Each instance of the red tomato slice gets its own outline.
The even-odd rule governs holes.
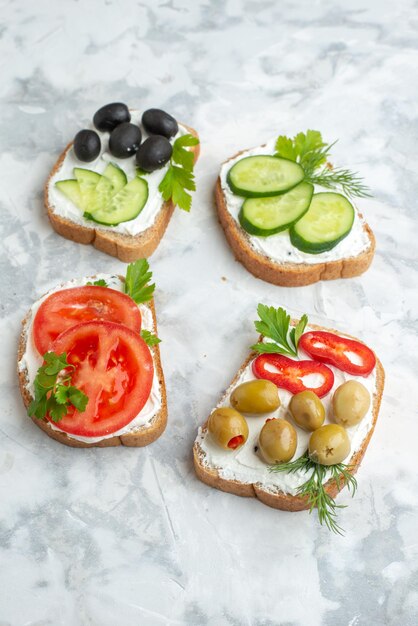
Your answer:
[[[366,345],[354,340],[342,337],[333,333],[322,331],[311,331],[303,334],[299,342],[299,346],[307,353],[316,360],[333,365],[339,369],[353,375],[362,376],[368,376],[374,368],[376,363],[376,359],[374,353]],[[350,357],[351,354],[358,362],[354,362]]]
[[[269,380],[276,384],[279,387],[287,390],[294,394],[307,390],[313,391],[318,397],[322,397],[328,393],[332,388],[334,383],[334,375],[331,369],[320,363],[308,360],[295,361],[283,355],[266,353],[258,356],[253,362],[252,366],[254,375],[258,378]],[[305,383],[303,378],[311,374],[320,375],[322,382],[319,386],[311,386]]]
[[[52,294],[42,302],[35,316],[33,327],[33,338],[38,351],[42,356],[50,349],[53,342],[61,333],[79,323],[96,320],[110,321],[122,324],[137,332],[141,330],[141,316],[138,306],[129,296],[111,288],[96,286],[83,286],[58,291]]]
[[[79,324],[62,333],[52,345],[52,350],[58,354],[67,353],[67,361],[75,366],[70,383],[88,395],[88,403],[85,411],[80,413],[72,406],[67,414],[57,425],[64,432],[85,437],[99,437],[113,433],[130,423],[139,413],[144,406],[150,394],[154,372],[152,357],[148,347],[139,334],[120,324],[100,321],[93,321]]]

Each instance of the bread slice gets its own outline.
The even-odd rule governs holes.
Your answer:
[[[255,497],[265,504],[273,508],[289,511],[299,511],[311,508],[307,499],[277,490],[276,491],[265,489],[261,483],[248,483],[237,480],[224,478],[221,474],[222,468],[207,464],[205,452],[197,439],[193,447],[194,465],[197,476],[201,481],[214,488],[243,497]],[[356,474],[371,438],[377,421],[384,385],[385,374],[381,362],[376,358],[376,391],[372,399],[372,411],[373,417],[371,427],[364,438],[360,447],[350,460],[350,474]],[[345,480],[341,479],[339,489],[335,480],[331,479],[325,485],[326,492],[334,499],[344,485]],[[229,389],[237,384],[239,377],[252,360],[258,355],[252,351],[232,381]],[[324,330],[338,334],[342,334],[337,331],[310,324],[309,329]],[[207,419],[202,428],[204,434],[207,429]],[[344,337],[359,340],[344,333]]]
[[[53,228],[60,235],[70,240],[83,244],[90,244],[99,250],[117,258],[122,261],[128,263],[141,258],[148,258],[156,249],[167,227],[173,213],[175,206],[172,201],[163,202],[152,226],[134,236],[122,233],[114,232],[110,229],[82,225],[56,214],[49,200],[49,191],[51,179],[60,167],[67,153],[74,143],[70,142],[60,156],[52,169],[44,188],[44,202],[48,217]],[[192,147],[195,162],[197,161],[200,151],[200,144]],[[194,129],[182,124],[193,136],[198,137],[197,133]]]
[[[158,344],[150,348],[153,355],[154,367],[154,376],[157,376],[161,398],[161,409],[155,414],[150,422],[127,434],[111,437],[92,443],[80,441],[61,431],[54,430],[48,421],[41,420],[33,416],[32,421],[50,437],[68,446],[77,448],[106,447],[122,445],[132,447],[141,447],[146,446],[156,440],[164,432],[167,422],[167,401],[165,383]],[[27,388],[28,382],[28,374],[27,369],[17,369],[20,390],[26,410],[33,398]],[[31,314],[30,310],[22,322],[22,330],[19,341],[17,357],[18,365],[26,350],[26,345],[29,338],[27,332]],[[157,333],[157,323],[154,303],[152,299],[148,304],[151,311],[155,333]]]
[[[368,269],[373,259],[375,248],[375,237],[369,226],[365,223],[363,227],[370,242],[370,246],[363,252],[357,256],[349,257],[339,260],[320,262],[313,264],[276,262],[267,256],[257,251],[251,246],[250,237],[234,218],[228,210],[220,178],[217,179],[215,194],[216,203],[219,220],[224,230],[227,239],[237,260],[241,262],[248,271],[258,278],[273,284],[286,287],[295,287],[308,285],[323,280],[330,280],[340,278],[351,278],[362,274]]]

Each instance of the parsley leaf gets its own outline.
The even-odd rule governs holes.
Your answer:
[[[74,370],[74,366],[68,363],[66,352],[59,355],[52,352],[47,352],[44,356],[44,364],[38,370],[34,383],[34,398],[28,408],[28,414],[39,419],[44,419],[48,413],[54,422],[58,422],[66,415],[70,406],[74,406],[78,411],[83,412],[86,408],[88,401],[88,396],[76,387],[70,385],[71,377],[71,371]]]
[[[150,347],[154,346],[160,343],[161,341],[158,337],[149,331],[147,330],[141,330],[140,334],[142,338],[147,344]]]
[[[297,357],[299,340],[306,326],[308,319],[306,315],[302,316],[297,325],[289,330],[290,324],[290,315],[282,308],[269,307],[259,303],[257,310],[260,320],[254,322],[255,327],[258,332],[265,337],[272,339],[274,343],[270,342],[260,342],[252,346],[251,349],[259,353],[275,353]]]
[[[307,177],[311,175],[317,168],[326,163],[329,152],[332,146],[323,142],[321,132],[313,130],[307,130],[306,134],[302,132],[298,133],[293,139],[285,136],[279,136],[276,143],[276,156],[289,159],[300,164],[304,170]]]
[[[169,167],[159,186],[159,189],[165,201],[172,200],[172,202],[180,208],[186,211],[190,211],[192,199],[191,194],[187,191],[195,191],[196,188],[193,171],[194,165],[194,154],[188,148],[199,144],[199,140],[191,134],[186,134],[176,139],[173,145],[173,151]]]
[[[108,287],[108,286],[107,282],[103,279],[99,279],[93,282],[87,282],[86,285],[95,286],[101,286]]]
[[[145,259],[141,259],[129,264],[127,269],[125,281],[125,293],[131,297],[137,304],[143,303],[151,300],[155,289],[155,284],[148,284],[152,277],[152,273],[149,269],[149,262]]]

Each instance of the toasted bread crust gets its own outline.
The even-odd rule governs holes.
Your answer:
[[[156,249],[167,227],[173,213],[175,206],[171,201],[164,202],[152,226],[135,236],[114,232],[104,229],[84,226],[56,214],[49,202],[49,196],[48,192],[51,179],[60,167],[73,142],[70,142],[60,156],[52,169],[44,188],[44,202],[51,225],[58,234],[72,241],[84,244],[91,244],[99,250],[117,258],[122,261],[128,263],[141,258],[148,258]],[[200,153],[200,144],[191,148],[194,154],[194,161],[196,162]],[[194,129],[182,124],[193,136],[198,137],[197,133]]]
[[[117,446],[122,445],[132,447],[143,447],[153,442],[164,432],[167,422],[167,403],[165,383],[161,362],[159,347],[157,345],[150,348],[153,354],[155,367],[155,374],[158,378],[160,388],[162,405],[160,411],[155,415],[150,423],[140,427],[135,432],[119,436],[108,438],[95,443],[86,443],[75,439],[63,432],[53,430],[49,422],[39,419],[35,417],[31,417],[32,421],[50,437],[61,443],[71,447],[80,448],[103,447]],[[27,388],[27,372],[17,370],[20,390],[25,407],[27,408],[33,399]],[[30,313],[28,313],[22,322],[22,330],[19,341],[17,358],[17,362],[19,363],[26,349],[26,343],[29,338],[26,335],[25,328],[28,321]],[[153,299],[149,304],[152,314],[154,327],[157,333],[157,323]]]
[[[205,465],[205,453],[198,442],[196,441],[193,447],[194,466],[197,476],[201,481],[214,488],[243,497],[256,497],[265,504],[273,508],[289,511],[299,511],[311,508],[307,499],[282,492],[273,492],[265,490],[260,483],[244,483],[237,480],[226,479],[221,476],[218,468]],[[368,445],[372,436],[377,421],[384,385],[385,374],[381,362],[376,357],[377,386],[373,399],[373,420],[372,425],[361,446],[350,461],[350,472],[353,476],[357,471],[365,454]],[[345,484],[342,477],[339,489],[335,479],[330,479],[325,486],[326,492],[334,499]],[[245,361],[231,383],[230,387],[235,384],[244,370],[256,355],[253,351]],[[327,329],[319,326],[309,325],[315,330],[325,330],[339,334],[337,330]],[[202,428],[206,430],[207,420]],[[349,337],[358,341],[355,337]]]
[[[288,287],[295,287],[308,285],[323,280],[330,280],[340,278],[349,278],[357,276],[365,272],[369,267],[373,259],[376,244],[374,235],[369,226],[365,223],[364,228],[370,241],[370,247],[360,255],[339,260],[313,264],[278,263],[273,261],[268,257],[254,250],[247,234],[236,221],[228,210],[220,178],[218,178],[215,190],[216,203],[219,220],[223,228],[227,239],[237,260],[241,262],[248,271],[258,278],[276,285]]]

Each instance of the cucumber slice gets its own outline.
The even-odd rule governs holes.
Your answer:
[[[82,168],[73,168],[74,175],[79,184],[81,199],[81,208],[85,211],[91,211],[96,210],[100,207],[97,202],[97,195],[95,191],[97,185],[102,177],[100,174],[90,170]]]
[[[243,158],[232,166],[228,173],[227,178],[228,185],[235,194],[246,197],[268,197],[278,195],[290,190],[302,181],[304,177],[304,171],[300,165],[290,160],[267,155],[257,155]]]
[[[94,171],[82,168],[74,168],[73,171],[75,177],[80,184],[80,188],[95,187],[99,181],[101,177],[101,175]]]
[[[239,216],[239,220],[241,225],[248,233],[259,236],[269,236],[287,229],[296,222],[308,211],[313,194],[314,189],[312,184],[306,182],[302,182],[291,190],[278,196],[261,198],[250,198],[244,201]]]
[[[127,178],[125,172],[117,165],[113,163],[109,163],[104,171],[102,176],[109,180],[112,184],[113,188],[113,194],[115,194],[121,190],[127,183]]]
[[[55,185],[63,194],[79,208],[82,208],[82,201],[80,189],[79,184],[77,180],[68,179],[56,182]]]
[[[145,205],[148,197],[148,183],[142,178],[136,177],[112,197],[108,205],[92,213],[88,211],[84,214],[85,217],[101,224],[110,225],[117,225],[122,222],[133,220],[138,215]]]
[[[309,209],[305,215],[290,228],[290,238],[293,245],[300,250],[312,254],[318,254],[332,249],[348,235],[352,228],[355,215],[354,208],[347,198],[338,193],[328,192],[322,192],[313,195]]]

